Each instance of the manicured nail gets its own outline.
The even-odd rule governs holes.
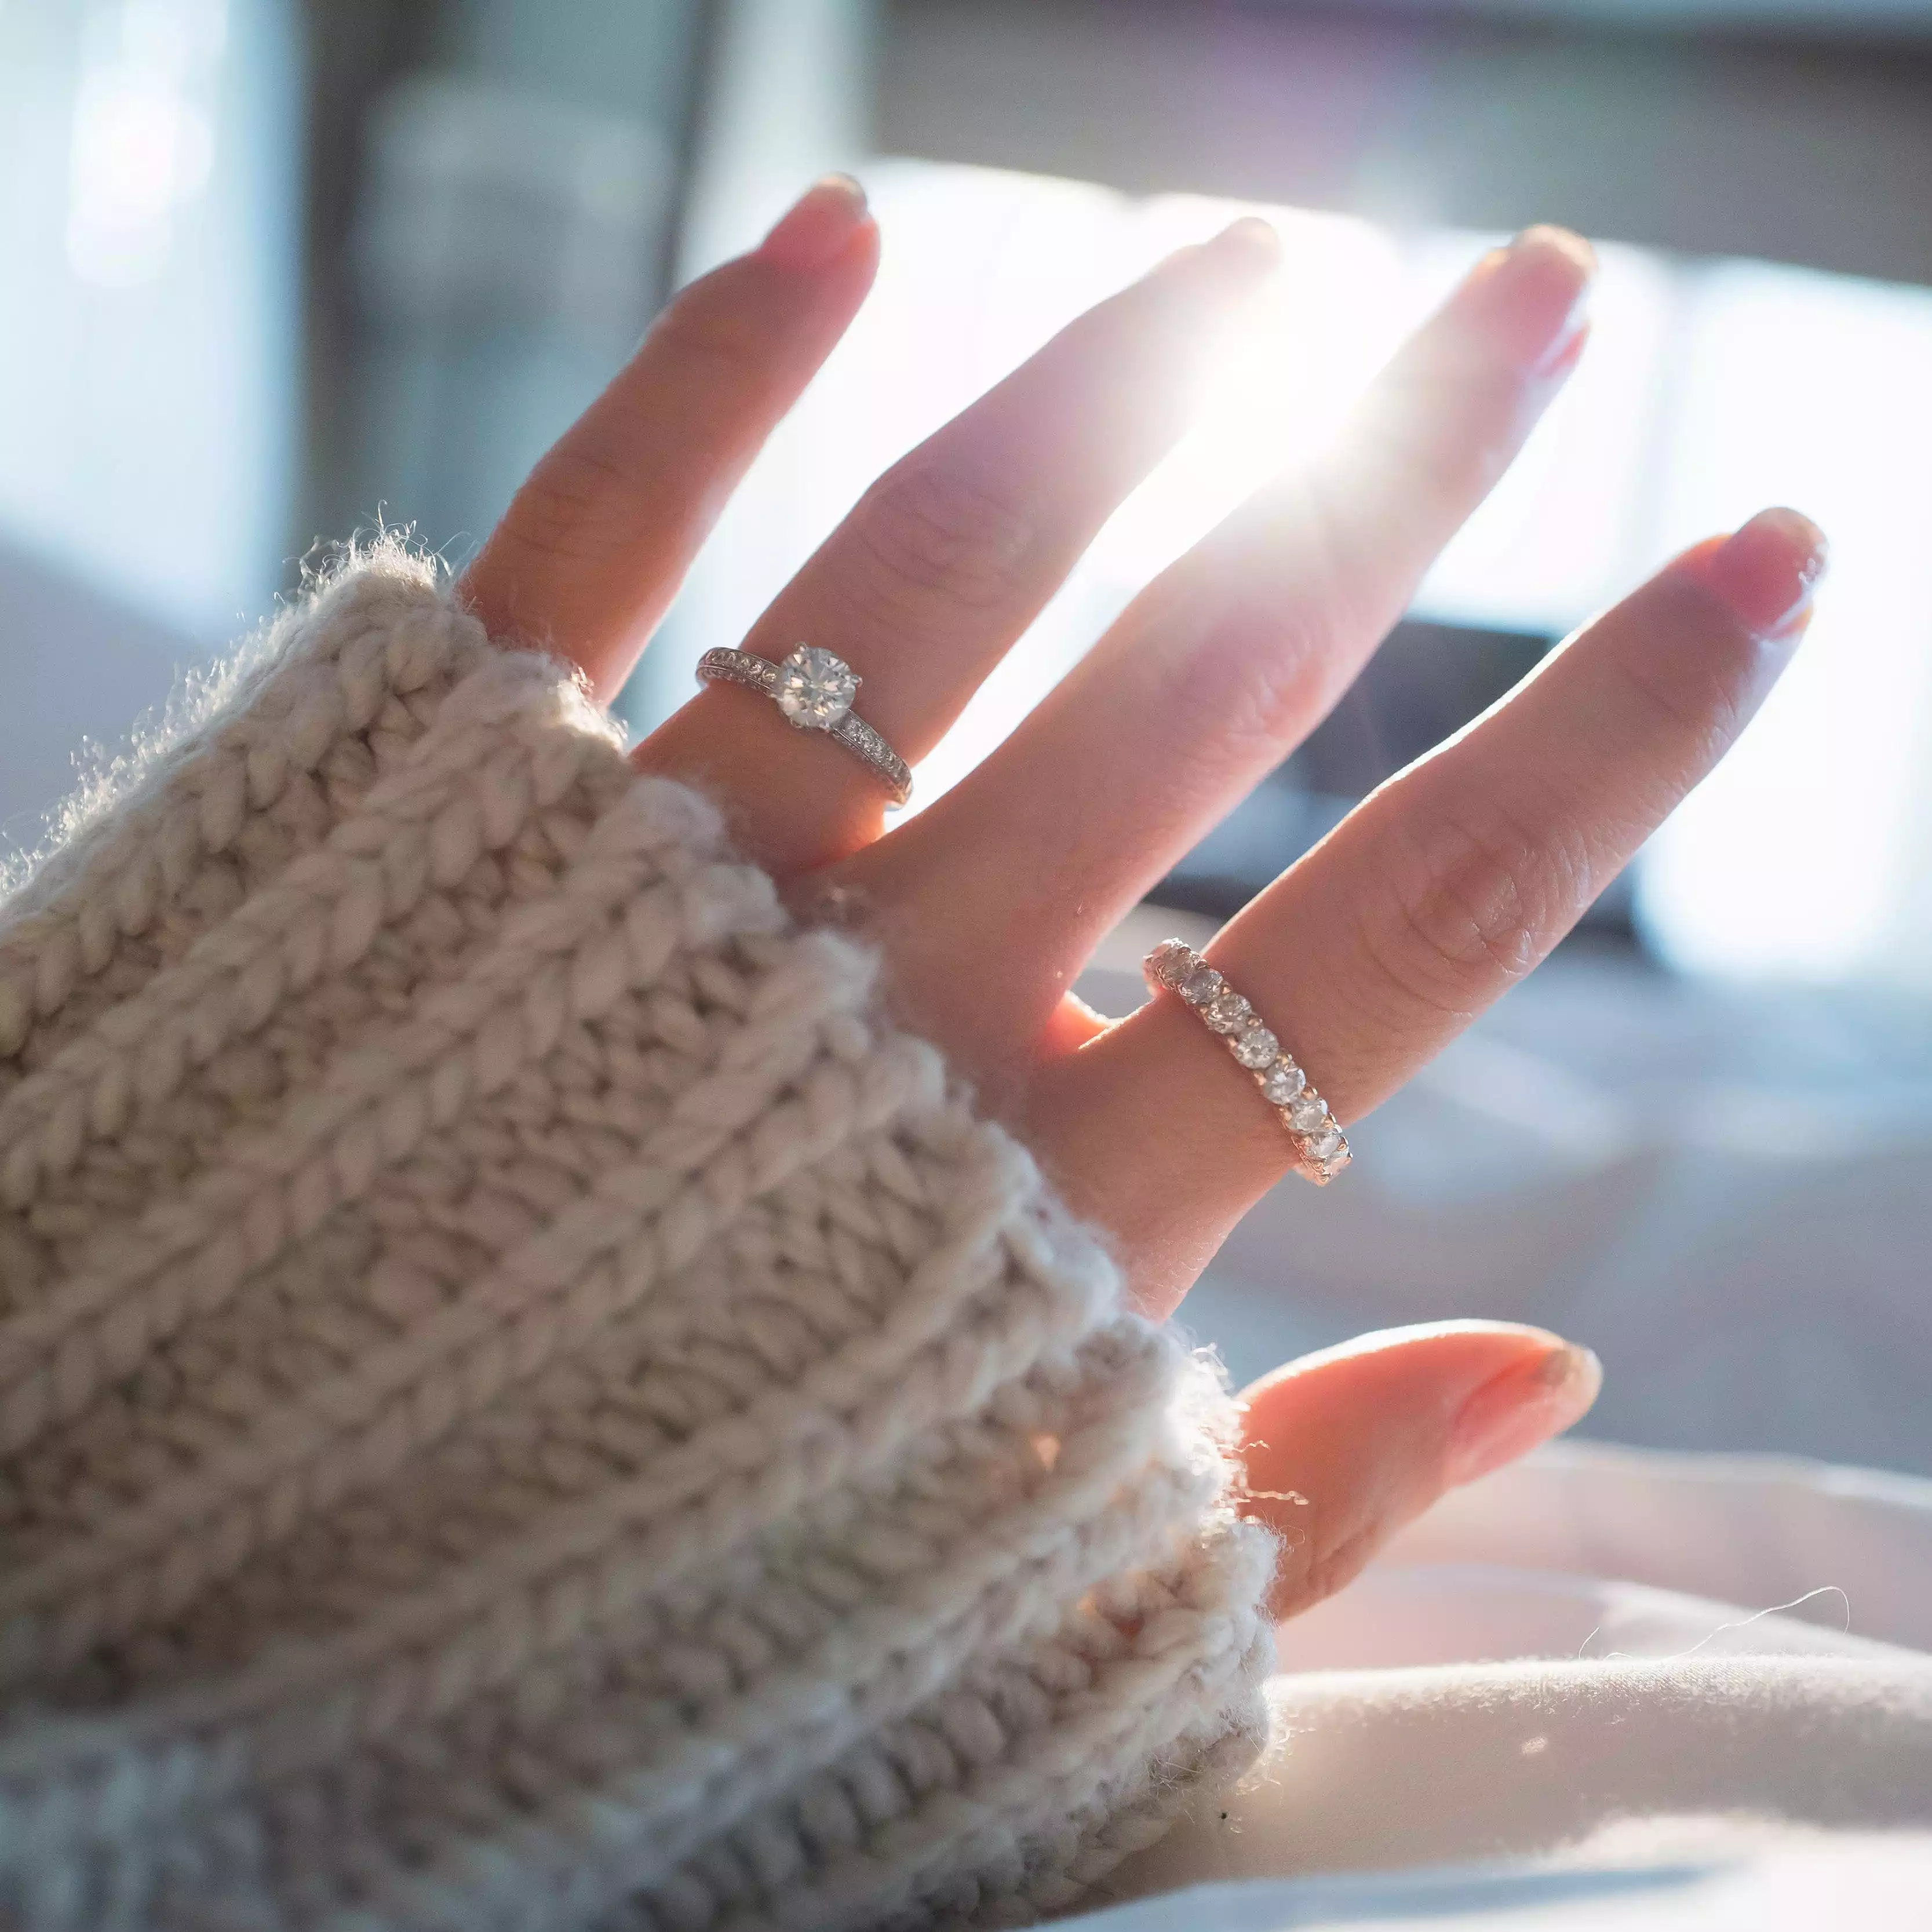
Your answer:
[[[1592,1350],[1566,1342],[1522,1367],[1512,1369],[1482,1386],[1466,1402],[1453,1425],[1444,1464],[1444,1480],[1450,1487],[1466,1484],[1496,1469],[1572,1425],[1592,1407],[1602,1384],[1602,1366]]]
[[[868,214],[867,199],[861,184],[849,176],[833,172],[817,181],[770,231],[757,252],[766,260],[787,269],[808,271],[824,267],[841,254]]]
[[[1780,507],[1760,512],[1724,542],[1694,556],[1693,566],[1705,584],[1718,595],[1754,634],[1768,640],[1794,636],[1808,622],[1812,610],[1814,591],[1828,562],[1828,545],[1822,530],[1796,510]]]
[[[1537,224],[1525,228],[1512,238],[1504,252],[1520,260],[1537,254],[1560,257],[1586,279],[1594,277],[1599,263],[1594,249],[1586,238],[1573,231],[1550,224]]]

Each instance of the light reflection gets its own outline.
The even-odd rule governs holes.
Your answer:
[[[226,39],[226,0],[116,0],[90,14],[83,40],[83,68],[74,97],[66,246],[69,266],[77,278],[89,285],[118,288],[152,281],[164,270],[172,248],[176,212],[202,193],[214,164],[214,125],[206,97]]]
[[[29,550],[191,638],[215,644],[250,620],[280,584],[289,550],[299,332],[298,153],[302,125],[296,0],[39,0],[0,7],[0,180],[26,185],[0,200],[0,548]],[[104,699],[103,728],[120,723]]]

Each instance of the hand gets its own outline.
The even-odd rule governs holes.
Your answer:
[[[740,842],[807,909],[837,907],[883,949],[892,1003],[1023,1135],[1070,1205],[1112,1233],[1141,1305],[1168,1313],[1241,1214],[1291,1166],[1294,1146],[1249,1078],[1172,998],[1109,1024],[1066,992],[1094,944],[1155,880],[1318,724],[1405,608],[1430,562],[1500,476],[1582,351],[1591,254],[1576,237],[1540,228],[1484,258],[1376,380],[1336,446],[1263,490],[1154,582],[981,768],[913,820],[885,832],[881,784],[842,746],[790,726],[761,694],[709,686],[636,750],[638,768],[690,781],[721,801]],[[1216,937],[1209,955],[1279,1030],[1345,1124],[1378,1104],[1540,959],[1744,725],[1803,631],[1823,542],[1796,512],[1774,509],[1692,550],[1572,638],[1502,706],[1368,800]],[[1251,219],[1174,256],[1083,317],[878,482],[754,626],[745,647],[778,658],[801,640],[832,649],[863,677],[863,717],[916,764],[1030,622],[1109,513],[1180,433],[1185,352],[1276,263],[1273,232]],[[621,686],[730,488],[854,314],[875,272],[879,236],[856,184],[836,177],[814,188],[755,250],[677,297],[612,386],[538,466],[464,578],[462,592],[494,632],[565,652],[607,699]],[[1462,1323],[1376,1337],[1284,1370],[1249,1393],[1247,1457],[1256,1508],[1286,1534],[1283,1607],[1334,1588],[1433,1496],[1569,1425],[1594,1398],[1594,1360],[1539,1330]]]

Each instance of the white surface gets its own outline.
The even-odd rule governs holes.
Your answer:
[[[1932,1894],[1932,1838],[1912,1833],[1767,1847],[1751,1858],[1692,1856],[1651,1865],[1548,1873],[1488,1867],[1420,1874],[1345,1877],[1312,1881],[1232,1882],[1202,1886],[1180,1896],[1149,1899],[1066,1922],[1088,1932],[1288,1932],[1289,1928],[1425,1926],[1444,1932],[1792,1932],[1827,1926],[1856,1927],[1861,1932],[1918,1932],[1928,1922],[1924,1902]]]
[[[1763,1649],[1815,1649],[1818,1630],[1840,1649],[1874,1642],[1932,1653],[1932,1484],[1920,1479],[1786,1458],[1664,1454],[1570,1441],[1552,1444],[1526,1460],[1449,1496],[1395,1540],[1371,1576],[1385,1590],[1398,1578],[1448,1564],[1478,1565],[1490,1576],[1544,1572],[1552,1594],[1591,1592],[1613,1613],[1646,1615],[1652,1600],[1676,1595],[1677,1627],[1657,1634],[1667,1649],[1690,1642],[1735,1654]],[[1574,1622],[1544,1622],[1537,1645],[1464,1650],[1463,1656],[1664,1654],[1604,1626],[1592,1642],[1576,1639]],[[1364,1606],[1352,1592],[1288,1628],[1282,1654],[1288,1668],[1329,1667],[1343,1660],[1318,1620],[1351,1620]],[[1720,1637],[1700,1595],[1751,1615],[1778,1604],[1800,1607]],[[1817,1632],[1790,1628],[1800,1618]],[[1434,1661],[1417,1651],[1405,1661]]]
[[[1076,1922],[1101,1932],[1256,1932],[1314,1924],[1750,1928],[1766,1932],[1840,1922],[1880,1931],[1927,1924],[1932,1868],[1932,1484],[1791,1462],[1663,1456],[1568,1444],[1470,1487],[1409,1532],[1353,1587],[1282,1630],[1275,1753],[1238,1792],[1202,1809],[1122,1875],[1119,1888],[1141,1902]]]

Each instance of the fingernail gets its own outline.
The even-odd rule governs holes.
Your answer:
[[[1496,1377],[1476,1391],[1455,1419],[1444,1461],[1444,1480],[1450,1487],[1467,1484],[1515,1459],[1574,1424],[1588,1411],[1601,1387],[1603,1368],[1592,1350],[1566,1342],[1529,1364]]]
[[[1271,271],[1280,266],[1282,248],[1278,232],[1269,222],[1258,216],[1244,215],[1233,221],[1204,244],[1204,254],[1248,272]]]
[[[1694,566],[1703,583],[1720,598],[1754,635],[1768,639],[1792,637],[1803,629],[1811,614],[1814,590],[1828,562],[1828,544],[1822,532],[1810,520],[1792,508],[1780,507],[1760,512],[1725,540],[1696,556]]]
[[[814,182],[766,235],[758,252],[765,259],[788,269],[807,271],[826,266],[842,253],[868,214],[867,199],[861,184],[849,176],[833,172]]]
[[[1570,231],[1544,224],[1522,230],[1507,246],[1484,258],[1471,272],[1451,303],[1471,309],[1484,328],[1500,334],[1509,352],[1534,375],[1547,378],[1564,374],[1576,358],[1588,329],[1597,257],[1588,241]]]
[[[1504,252],[1520,260],[1538,254],[1558,256],[1586,280],[1594,277],[1599,264],[1595,250],[1587,238],[1569,230],[1551,224],[1538,224],[1524,228],[1512,238]]]

